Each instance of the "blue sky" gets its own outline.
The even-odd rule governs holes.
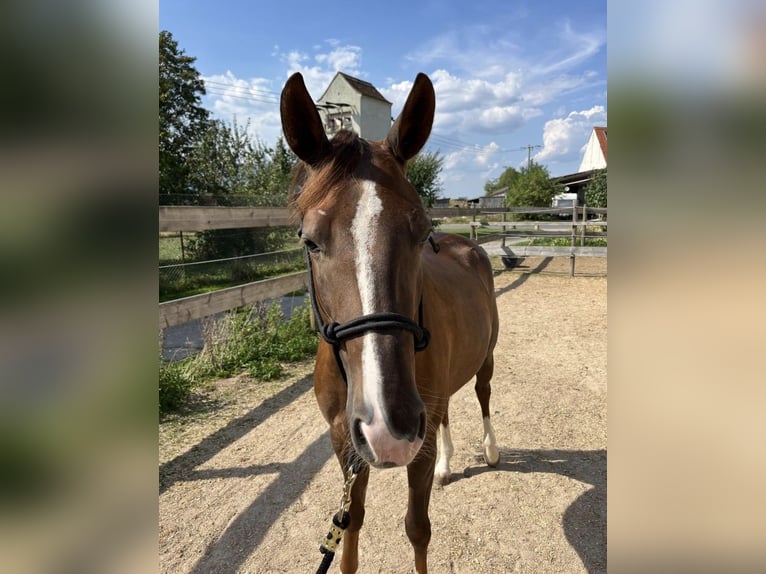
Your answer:
[[[197,58],[196,65],[209,90],[202,103],[220,119],[250,122],[252,134],[271,146],[281,134],[278,105],[279,92],[291,73],[302,71],[311,95],[317,100],[338,70],[370,82],[393,104],[392,115],[398,116],[417,72],[426,72],[434,83],[437,97],[436,118],[427,150],[438,150],[446,158],[442,177],[445,197],[482,196],[484,182],[499,175],[507,166],[520,167],[527,164],[527,145],[542,146],[532,150],[532,156],[555,176],[576,172],[592,127],[607,124],[606,29],[606,0],[524,2],[494,1],[465,1],[313,2],[220,0],[216,2],[191,2],[187,0],[160,0],[159,28],[170,31],[186,54]]]

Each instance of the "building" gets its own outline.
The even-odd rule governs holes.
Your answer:
[[[507,186],[496,191],[491,194],[474,198],[467,201],[467,204],[480,209],[502,209],[506,207],[506,193],[509,189]]]
[[[584,172],[599,169],[603,169],[607,167],[607,127],[594,127],[584,153],[578,172]]]
[[[369,140],[380,140],[385,138],[392,124],[391,108],[392,104],[370,83],[348,75],[338,71],[325,91],[318,100],[316,105],[325,127],[326,134],[331,137],[341,129],[348,129],[356,132],[359,136]]]
[[[558,193],[576,193],[578,205],[583,205],[585,201],[585,191],[592,178],[594,171],[607,168],[607,127],[594,127],[592,131],[584,152],[578,172],[553,178],[554,183],[559,189]]]

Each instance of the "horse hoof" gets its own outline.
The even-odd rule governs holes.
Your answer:
[[[442,487],[447,485],[450,483],[451,475],[450,473],[435,473],[434,478],[435,483],[438,487]]]
[[[484,454],[484,459],[488,466],[492,467],[496,467],[499,462],[500,455],[498,450],[495,446],[485,447]]]

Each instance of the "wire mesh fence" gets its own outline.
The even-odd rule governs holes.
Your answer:
[[[242,284],[304,269],[304,263],[301,248],[295,248],[265,253],[203,261],[167,264],[159,266],[159,289],[160,301],[166,301],[209,291]]]

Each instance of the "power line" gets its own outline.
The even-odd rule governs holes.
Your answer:
[[[528,169],[531,169],[532,162],[531,157],[531,150],[537,148],[541,148],[544,146],[537,144],[539,145],[535,145],[529,144],[530,145],[520,147],[510,151],[521,151],[526,149],[528,154]]]
[[[218,89],[208,89],[207,92],[208,94],[216,96],[222,96],[246,100],[252,102],[264,103],[277,105],[279,102],[275,100],[264,99],[249,95],[240,94],[236,94],[228,92],[223,90],[219,91]]]
[[[219,89],[237,89],[246,90],[249,92],[253,92],[260,96],[271,98],[275,100],[279,100],[280,94],[266,89],[254,87],[247,85],[232,84],[213,80],[205,80],[204,82],[206,87],[208,86]]]
[[[268,90],[246,86],[233,85],[211,80],[205,80],[207,91],[211,96],[222,96],[239,99],[255,103],[279,104],[279,94]],[[487,151],[486,147],[479,144],[471,144],[455,138],[438,134],[433,132],[430,137],[430,143],[450,150],[471,152],[478,153]],[[503,153],[527,150],[528,156],[528,168],[531,167],[531,150],[543,147],[542,145],[530,145],[517,148],[498,148],[494,151]],[[246,93],[231,93],[237,91],[243,91]]]

